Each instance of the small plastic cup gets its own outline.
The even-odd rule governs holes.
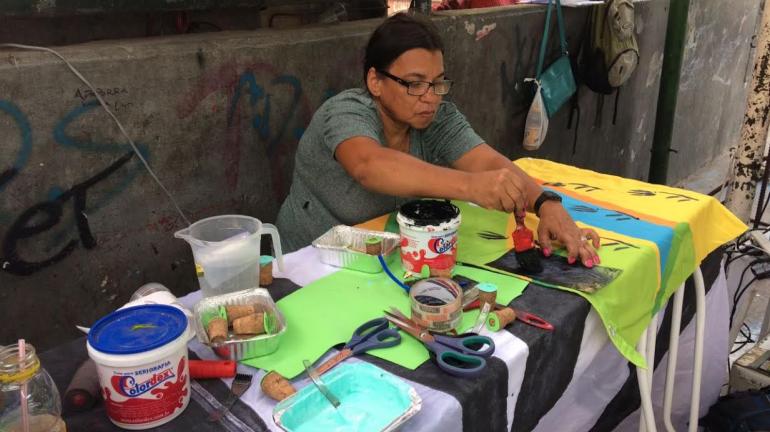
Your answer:
[[[270,285],[273,281],[272,270],[272,263],[274,259],[272,256],[266,255],[261,255],[260,258],[260,274],[259,278],[260,282],[259,284],[261,287]]]
[[[480,310],[484,305],[485,303],[490,305],[490,310],[493,310],[496,305],[496,298],[498,289],[496,285],[491,283],[486,282],[482,282],[477,285],[479,292]]]

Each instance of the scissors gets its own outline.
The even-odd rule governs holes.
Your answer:
[[[427,349],[435,354],[435,361],[442,370],[452,375],[460,377],[474,377],[480,374],[486,365],[485,357],[491,356],[495,349],[494,341],[490,337],[475,335],[452,337],[431,333],[408,318],[396,308],[392,307],[385,314],[385,318],[424,344]]]
[[[498,303],[494,306],[494,310],[499,310],[509,308],[515,312],[516,317],[515,319],[519,320],[529,325],[549,331],[553,331],[554,327],[551,323],[537,315],[514,308],[510,306],[506,306]],[[475,300],[467,305],[462,309],[466,311],[479,308],[480,304],[480,300]]]
[[[354,332],[351,338],[340,352],[326,361],[316,369],[318,375],[321,375],[349,357],[360,354],[370,350],[391,347],[397,345],[401,342],[401,336],[397,329],[389,328],[389,322],[386,318],[382,317],[367,322],[358,327]]]

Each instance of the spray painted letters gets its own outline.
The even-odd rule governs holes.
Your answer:
[[[112,186],[106,190],[100,190],[99,197],[88,205],[88,191],[113,175],[133,158],[134,154],[127,144],[107,144],[75,139],[66,133],[68,127],[97,107],[97,103],[93,101],[76,107],[64,116],[54,128],[53,138],[61,147],[87,153],[111,154],[119,158],[86,179],[63,191],[56,187],[51,188],[46,199],[22,211],[9,226],[1,243],[0,260],[2,270],[15,275],[30,275],[64,259],[80,244],[87,249],[93,249],[97,243],[89,224],[87,214],[102,207],[124,189],[138,174],[141,168],[138,164],[124,173],[123,177],[112,182]],[[12,165],[0,171],[0,193],[9,193],[4,191],[25,167],[29,161],[32,148],[32,129],[29,121],[17,106],[8,101],[0,101],[0,112],[9,115],[20,131],[20,145]],[[44,258],[25,259],[19,251],[20,244],[57,228],[63,232],[51,237],[62,240],[54,247],[48,247]],[[70,224],[63,216],[71,201],[74,223]],[[72,230],[72,224],[77,231],[77,239],[66,233]]]
[[[235,190],[238,184],[241,154],[249,146],[242,146],[242,141],[249,139],[244,133],[250,129],[242,126],[246,121],[256,135],[254,142],[264,143],[266,154],[270,162],[274,197],[279,203],[286,196],[290,182],[294,155],[297,143],[310,119],[312,112],[310,105],[304,93],[300,79],[293,75],[278,72],[272,65],[257,63],[245,65],[226,63],[204,75],[177,107],[177,114],[180,119],[187,119],[213,101],[212,111],[217,112],[216,105],[217,96],[226,96],[226,131],[220,156],[223,160],[223,176],[228,189]]]

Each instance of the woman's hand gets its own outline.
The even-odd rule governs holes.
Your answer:
[[[507,168],[470,173],[470,180],[467,200],[486,208],[512,213],[517,210],[523,212],[527,207],[527,185],[521,177]]]
[[[560,203],[553,201],[545,201],[539,209],[539,221],[538,232],[539,242],[544,256],[550,256],[552,249],[551,241],[555,240],[564,245],[568,253],[568,263],[573,264],[578,256],[583,265],[590,268],[601,263],[596,251],[600,246],[600,237],[594,230],[578,227]]]

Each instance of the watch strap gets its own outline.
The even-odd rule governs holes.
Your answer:
[[[539,217],[539,212],[540,208],[544,202],[549,201],[553,201],[562,202],[561,196],[553,192],[548,190],[544,190],[538,197],[533,205],[533,209],[536,215]]]

